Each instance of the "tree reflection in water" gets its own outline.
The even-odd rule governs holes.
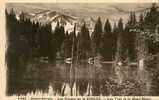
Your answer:
[[[16,73],[11,73],[10,79],[11,79],[9,84],[12,86],[8,87],[10,91],[10,95],[17,94],[17,95],[26,94],[29,92],[33,92],[42,91],[43,93],[47,93],[51,95],[55,95],[68,96],[72,95],[75,96],[89,96],[94,95],[92,96],[97,96],[104,95],[102,96],[115,95],[121,95],[121,93],[126,90],[122,90],[122,85],[119,85],[112,80],[115,76],[114,68],[113,68],[112,64],[104,64],[99,68],[96,66],[88,64],[73,65],[72,74],[72,78],[70,81],[70,65],[63,62],[57,62],[59,63],[55,65],[45,64],[32,64],[38,69],[26,70],[25,69],[24,74],[20,79],[16,77]]]

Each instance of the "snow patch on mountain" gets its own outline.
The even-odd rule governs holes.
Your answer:
[[[60,27],[61,26],[64,26],[65,32],[68,31],[68,32],[72,32],[74,28],[74,27],[76,23],[77,28],[76,26],[76,31],[79,32],[81,27],[85,22],[90,32],[92,32],[95,24],[95,20],[92,17],[88,18],[85,19],[74,16],[73,16],[59,12],[55,11],[47,10],[43,10],[45,11],[42,11],[34,13],[24,13],[26,18],[30,18],[32,21],[39,22],[42,24],[51,24],[52,28],[52,30],[54,30],[58,22],[59,22]],[[20,19],[19,15],[21,14],[17,14],[16,18],[19,20]]]

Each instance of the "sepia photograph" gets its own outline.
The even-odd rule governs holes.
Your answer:
[[[53,2],[49,3],[21,3],[15,2],[17,3],[5,3],[5,22],[6,40],[5,63],[7,67],[6,74],[6,95],[9,96],[47,95],[52,96],[159,96],[159,3],[59,3]]]

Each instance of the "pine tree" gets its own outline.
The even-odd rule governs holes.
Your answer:
[[[87,29],[85,22],[81,28],[81,30],[79,34],[78,35],[79,48],[78,46],[79,51],[78,49],[79,53],[77,54],[80,54],[80,58],[83,59],[89,58],[88,57],[90,52],[91,46],[91,41],[88,28]]]
[[[151,9],[150,7],[150,11],[146,13],[145,20],[145,24],[149,25],[148,26],[148,28],[152,29],[150,30],[154,32],[155,26],[156,26],[158,22],[158,18],[159,14],[157,10],[156,4],[154,3],[153,2]]]
[[[64,27],[59,25],[59,23],[58,21],[54,31],[54,35],[55,41],[54,40],[56,47],[57,51],[59,51],[64,40],[65,34]]]
[[[104,33],[106,34],[107,33],[111,33],[112,32],[112,28],[110,23],[108,19],[107,18],[104,28]]]
[[[95,27],[91,37],[92,37],[92,46],[94,50],[93,50],[95,54],[99,53],[101,48],[101,44],[102,32],[103,32],[102,29],[102,23],[100,17],[99,17],[95,25]]]
[[[111,25],[108,19],[107,20],[104,27],[104,34],[102,40],[102,48],[101,53],[105,60],[111,61],[113,56],[113,36],[112,32]]]
[[[121,61],[125,60],[125,56],[126,54],[124,44],[125,46],[124,37],[124,30],[123,25],[122,18],[120,18],[118,23],[117,34],[118,32],[117,39],[117,48],[116,57],[117,61]]]
[[[147,55],[148,51],[148,49],[147,45],[148,47],[146,38],[142,33],[142,32],[144,29],[144,19],[143,14],[140,14],[139,19],[139,26],[135,28],[137,29],[141,30],[140,31],[136,33],[136,42],[137,56],[137,60],[139,61],[141,59],[145,59]]]
[[[137,59],[136,56],[136,32],[133,32],[129,30],[134,29],[137,23],[135,14],[136,13],[132,12],[130,14],[129,20],[125,28],[125,32],[123,33],[125,33],[124,38],[125,44],[125,48],[128,52],[127,56],[128,56],[131,61],[135,61]]]
[[[116,23],[114,23],[113,32],[112,31],[113,36],[112,34],[113,38],[112,36],[113,40],[113,52],[112,50],[113,54],[113,59],[115,59],[115,57],[117,50],[117,41],[118,33],[118,29]]]

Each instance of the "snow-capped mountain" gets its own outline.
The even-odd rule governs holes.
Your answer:
[[[52,30],[54,30],[58,22],[60,22],[58,23],[62,26],[64,26],[65,30],[65,31],[72,32],[74,28],[75,22],[77,27],[76,30],[77,28],[77,32],[79,32],[82,25],[83,25],[84,21],[91,32],[92,31],[94,27],[95,21],[92,17],[83,19],[84,18],[81,18],[67,14],[62,13],[60,12],[48,10],[43,10],[43,11],[32,13],[23,13],[26,18],[30,18],[31,20],[36,22],[37,21],[41,23],[42,24],[51,24],[52,28]],[[17,19],[19,19],[19,15],[21,14],[19,14],[15,17],[17,17]]]

